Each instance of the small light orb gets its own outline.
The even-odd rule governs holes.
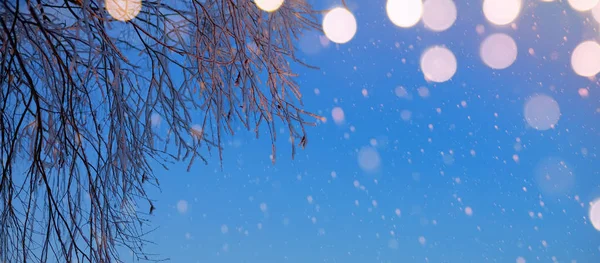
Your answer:
[[[332,117],[335,123],[339,125],[339,124],[343,124],[343,123],[345,119],[344,111],[339,107],[335,107],[332,111]]]
[[[183,214],[187,212],[188,208],[188,202],[184,200],[179,200],[176,206],[176,207],[179,213]]]
[[[586,88],[581,88],[578,90],[578,94],[583,98],[585,98],[589,97],[589,90]]]
[[[423,16],[422,18],[424,23],[427,28],[433,31],[440,32],[446,30],[451,27],[454,23],[457,17],[457,11],[456,6],[452,0],[426,0],[423,5]]]
[[[483,11],[485,16],[487,20],[493,24],[498,25],[506,25],[512,23],[516,19],[520,12],[522,3],[521,0],[484,0],[483,5]]]
[[[600,231],[600,199],[593,202],[590,208],[589,217],[591,222],[593,226],[596,230]]]
[[[105,7],[108,12],[114,19],[125,22],[134,19],[138,15],[141,10],[142,6],[142,0],[105,0]]]
[[[523,257],[519,257],[516,259],[516,263],[526,263],[526,261]]]
[[[259,8],[267,12],[273,12],[280,8],[281,6],[284,2],[284,0],[254,0],[254,1],[258,8]]]
[[[600,45],[595,41],[584,41],[577,46],[572,53],[571,60],[571,65],[576,74],[585,77],[591,77],[596,75],[600,70]]]
[[[547,130],[553,128],[558,122],[560,118],[561,114],[560,108],[558,104],[552,97],[545,95],[536,95],[528,100],[525,106],[524,113],[525,119],[528,124],[535,129],[542,131]]]
[[[481,58],[486,65],[494,69],[503,69],[507,68],[514,63],[517,57],[517,46],[513,38],[508,35],[501,33],[497,33],[489,36],[482,42],[480,49],[480,54]]]
[[[323,21],[323,29],[327,38],[333,42],[340,44],[347,43],[353,38],[356,33],[357,29],[357,24],[356,20],[354,16],[351,12],[344,8],[339,7],[333,9],[326,14]]]
[[[358,156],[358,161],[360,168],[364,170],[366,172],[373,172],[377,171],[380,166],[381,162],[380,156],[376,149],[372,147],[364,147],[359,151]]]
[[[569,5],[575,10],[581,12],[590,10],[596,6],[599,2],[599,0],[568,0]]]
[[[444,82],[450,80],[456,72],[457,68],[457,63],[456,58],[452,52],[448,49],[442,46],[435,46],[426,50],[423,54],[421,58],[420,63],[421,69],[424,75],[426,80],[436,82]]]
[[[465,210],[465,214],[468,216],[472,216],[473,214],[473,209],[470,207],[466,207]]]
[[[260,204],[259,207],[262,212],[267,212],[268,208],[267,204],[263,202],[263,203]]]
[[[407,28],[414,26],[420,20],[423,13],[423,4],[421,0],[388,0],[386,6],[387,14],[392,23],[400,27]]]

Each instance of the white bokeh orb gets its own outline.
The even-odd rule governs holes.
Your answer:
[[[343,109],[339,107],[334,107],[331,113],[332,115],[332,117],[335,123],[339,125],[339,124],[343,124],[345,120],[345,115]]]
[[[357,23],[355,18],[353,14],[348,10],[344,8],[339,7],[333,9],[326,14],[323,20],[323,29],[328,39],[336,43],[341,44],[349,42],[353,38],[356,33],[357,29]]]
[[[122,21],[128,21],[134,19],[138,15],[141,10],[142,6],[142,0],[105,0],[105,7],[108,12],[110,16],[117,20]]]
[[[381,164],[381,160],[380,156],[378,152],[375,148],[371,147],[363,147],[358,153],[358,162],[359,166],[363,171],[368,172],[374,172],[378,170]]]
[[[594,201],[591,206],[590,209],[589,214],[589,218],[593,227],[597,230],[600,231],[600,199]]]
[[[457,68],[457,63],[456,58],[452,52],[445,47],[441,46],[434,46],[429,48],[425,51],[421,57],[420,62],[421,69],[423,73],[426,80],[436,82],[444,82],[449,80],[453,77],[456,72]]]
[[[568,0],[569,5],[575,10],[578,11],[582,12],[590,10],[594,8],[599,2],[599,0]]]
[[[267,12],[273,12],[280,8],[284,2],[284,0],[254,0],[254,1],[258,8],[259,8]]]
[[[524,115],[525,119],[529,126],[537,130],[543,131],[548,130],[554,127],[558,122],[561,116],[561,113],[559,105],[552,97],[545,95],[535,95],[526,102],[524,110]]]
[[[577,46],[572,53],[571,58],[571,65],[576,74],[585,77],[591,77],[595,75],[600,72],[600,45],[595,41],[584,41]]]
[[[480,56],[484,63],[488,66],[494,69],[503,69],[507,68],[512,65],[515,61],[517,57],[518,52],[516,43],[513,38],[508,35],[501,33],[497,33],[489,36],[484,39],[480,47]]]
[[[484,0],[483,5],[483,11],[485,16],[487,20],[493,24],[498,25],[506,25],[512,23],[518,16],[520,12],[522,5],[521,0]]]
[[[418,23],[421,18],[423,14],[423,5],[422,0],[387,0],[386,7],[386,11],[388,16],[392,23],[400,27],[406,28],[411,27]]]
[[[188,210],[188,202],[185,200],[179,200],[176,206],[177,209],[179,213],[183,214],[187,212]]]
[[[536,183],[542,194],[551,197],[558,197],[566,194],[573,190],[576,182],[575,180],[575,176],[570,166],[563,159],[555,157],[550,157],[541,161],[535,168],[535,177]]]
[[[454,23],[457,17],[457,11],[456,6],[453,0],[426,0],[423,5],[423,13],[422,18],[423,22],[427,28],[433,31],[440,32],[446,30],[451,27]]]

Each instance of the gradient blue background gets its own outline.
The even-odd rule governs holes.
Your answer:
[[[596,82],[576,75],[570,67],[570,53],[583,40],[599,39],[598,25],[589,13],[576,13],[566,3],[527,1],[513,28],[493,26],[486,21],[481,10],[481,1],[457,1],[458,19],[449,30],[439,33],[426,30],[421,22],[408,30],[394,26],[386,16],[384,0],[348,0],[348,6],[358,20],[358,32],[348,44],[323,47],[316,32],[308,32],[298,43],[302,59],[321,68],[317,71],[297,66],[306,109],[327,117],[328,121],[309,129],[309,145],[292,160],[286,134],[279,135],[277,162],[271,165],[269,137],[265,128],[259,140],[250,132],[241,132],[226,140],[222,172],[215,152],[208,166],[198,163],[187,173],[187,163],[171,165],[169,171],[156,167],[162,191],[152,190],[158,209],[152,219],[157,229],[148,238],[157,244],[147,248],[174,262],[303,262],[343,262],[350,263],[381,262],[514,262],[520,256],[531,262],[600,262],[600,233],[592,226],[588,217],[589,203],[600,196],[600,163],[597,156],[600,143],[600,91]],[[459,67],[451,81],[439,84],[425,82],[419,66],[420,54],[430,45],[444,45],[455,53]],[[495,32],[507,33],[517,41],[519,55],[514,65],[504,70],[491,70],[479,58],[479,46],[484,37]],[[549,157],[565,161],[575,176],[575,185],[565,194],[548,196],[539,189],[535,177],[536,167]],[[553,97],[560,105],[562,117],[554,130],[540,131],[527,127],[523,114],[524,103],[534,94],[545,94]],[[376,148],[381,157],[381,167],[377,173],[366,173],[358,165],[358,150],[369,145],[372,138],[377,140]],[[332,121],[331,110],[340,106],[345,112],[345,123],[339,126]],[[404,86],[412,96],[411,100],[397,97],[393,90],[398,86]],[[312,0],[316,9],[327,9],[341,2]],[[180,200],[188,201],[188,210],[181,214],[176,207]],[[429,88],[430,96],[422,99],[416,89],[422,86]],[[454,163],[445,163],[441,152],[447,153],[453,151]],[[589,98],[581,98],[576,90],[589,86]],[[401,120],[401,110],[411,110],[411,121]],[[486,26],[483,36],[475,32],[476,25]],[[521,140],[522,150],[517,152],[514,148],[517,138]],[[474,210],[470,217],[463,212],[467,206]],[[353,186],[356,179],[366,190]],[[260,203],[268,205],[266,212],[261,211]],[[513,154],[519,154],[519,163],[513,161]],[[227,225],[228,233],[222,234],[222,225]],[[399,218],[394,212],[398,207],[402,212]],[[419,242],[419,237],[425,237],[425,246]],[[311,205],[307,200],[308,195],[315,199]],[[529,47],[535,50],[535,56],[528,53]],[[467,107],[459,106],[465,100]]]

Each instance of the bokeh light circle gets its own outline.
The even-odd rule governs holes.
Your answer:
[[[525,105],[524,114],[526,122],[533,128],[541,131],[550,129],[554,127],[558,122],[560,118],[561,114],[559,105],[552,97],[545,95],[536,95],[528,100]]]
[[[281,6],[284,2],[284,0],[254,0],[254,1],[258,8],[268,12],[273,12],[280,8]]]
[[[599,2],[599,0],[568,0],[569,5],[575,10],[581,12],[590,10],[596,6]]]
[[[386,11],[389,18],[394,24],[400,27],[406,28],[411,27],[418,23],[421,18],[423,14],[423,4],[421,0],[388,0],[386,6]]]
[[[446,30],[451,27],[454,23],[457,17],[457,11],[456,6],[452,0],[426,0],[423,5],[423,14],[422,16],[423,22],[428,29],[438,32]]]
[[[105,7],[108,12],[110,16],[117,20],[125,22],[134,19],[138,15],[141,10],[142,6],[142,0],[105,0]]]
[[[595,41],[584,41],[577,46],[572,53],[571,58],[571,65],[576,74],[586,77],[591,77],[597,74],[600,70],[600,45]]]
[[[536,167],[535,174],[536,183],[542,194],[552,197],[557,197],[569,193],[575,185],[575,176],[571,168],[563,159],[555,157],[551,157],[541,161]]]
[[[344,123],[345,117],[345,115],[343,109],[339,107],[335,107],[332,111],[332,117],[334,121],[336,124],[340,124]]]
[[[589,215],[590,220],[593,226],[596,230],[600,231],[600,199],[594,201],[591,206],[590,208]]]
[[[336,43],[342,44],[347,42],[351,40],[354,36],[357,30],[357,23],[355,18],[353,14],[348,10],[344,8],[339,7],[333,9],[326,14],[323,20],[323,29],[328,39]]]
[[[503,69],[507,68],[514,63],[517,57],[517,47],[516,43],[513,38],[508,35],[501,33],[489,35],[482,43],[480,49],[480,55],[484,63],[488,66],[494,69]]]
[[[488,21],[494,24],[499,25],[506,25],[512,23],[516,19],[520,12],[522,4],[521,0],[484,0],[483,5],[483,11],[485,16]]]
[[[359,151],[358,156],[358,162],[361,169],[366,172],[374,172],[378,170],[381,164],[381,161],[380,156],[378,152],[375,148],[371,147],[364,147]]]
[[[456,72],[457,68],[457,63],[456,58],[452,52],[448,49],[442,46],[433,46],[425,51],[422,56],[420,62],[421,69],[424,75],[426,80],[436,82],[444,82],[449,80],[453,77]]]

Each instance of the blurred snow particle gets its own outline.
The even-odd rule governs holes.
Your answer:
[[[187,212],[188,208],[188,202],[184,200],[179,200],[176,206],[176,207],[179,213],[183,214]]]
[[[395,208],[395,213],[399,218],[401,215],[401,210],[397,208],[396,210]]]
[[[583,98],[585,98],[589,97],[589,90],[586,88],[581,88],[578,90],[578,94]],[[600,7],[600,4],[599,5]]]
[[[228,226],[224,224],[221,226],[221,233],[223,234],[227,234],[229,230]]]
[[[380,166],[381,162],[380,156],[376,149],[372,147],[364,147],[359,151],[358,156],[358,161],[360,168],[364,170],[366,172],[373,172],[377,170]]]
[[[425,245],[426,244],[426,240],[425,237],[421,236],[418,238],[418,240],[421,245]]]
[[[308,197],[307,195],[307,200],[309,204],[312,204],[314,200],[312,196],[310,194]]]
[[[343,123],[345,119],[344,111],[339,107],[334,107],[331,114],[333,119],[336,124],[343,124]]]
[[[265,204],[264,202],[260,204],[260,210],[263,212],[267,212],[268,208],[266,202]]]
[[[526,261],[523,257],[519,257],[516,259],[516,263],[526,263]]]
[[[402,110],[400,114],[401,119],[405,121],[409,121],[410,120],[412,116],[412,112],[408,110]]]
[[[428,88],[426,87],[419,87],[417,90],[420,97],[425,98],[429,97],[430,96],[430,92]]]
[[[162,119],[160,115],[156,113],[153,113],[151,116],[151,123],[152,127],[160,127],[160,125],[162,121]]]
[[[465,209],[465,213],[467,216],[471,216],[473,215],[473,211],[471,207],[466,207]]]

